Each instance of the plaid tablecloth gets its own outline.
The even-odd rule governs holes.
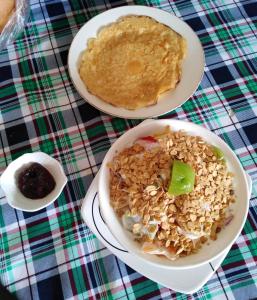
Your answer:
[[[30,16],[26,29],[16,42],[0,53],[0,174],[9,163],[26,152],[43,151],[61,161],[68,179],[68,183],[58,200],[45,209],[35,213],[22,212],[11,208],[7,203],[4,194],[0,190],[0,224],[1,228],[0,267],[1,283],[20,299],[55,299],[250,299],[257,298],[257,166],[257,57],[257,1],[218,0],[214,1],[203,0],[199,1],[143,0],[134,1],[114,0],[77,0],[49,1],[32,0]],[[248,217],[244,229],[219,269],[200,291],[191,296],[176,293],[140,275],[113,256],[96,238],[83,222],[80,213],[80,204],[110,145],[123,133],[140,122],[112,117],[100,112],[85,102],[76,91],[70,79],[67,68],[67,55],[72,39],[85,22],[102,11],[118,6],[138,4],[158,7],[178,16],[193,28],[201,40],[205,53],[206,61],[205,74],[198,90],[182,107],[162,117],[186,120],[205,126],[224,139],[235,152],[253,181],[253,189]]]

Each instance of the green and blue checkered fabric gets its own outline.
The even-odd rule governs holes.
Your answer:
[[[127,0],[30,0],[30,18],[23,34],[11,45],[0,53],[0,174],[9,163],[26,152],[43,151],[60,161],[68,178],[68,183],[59,198],[51,206],[34,213],[21,212],[10,207],[0,189],[0,282],[19,299],[29,300],[34,299],[131,299],[252,299],[257,297],[257,153],[257,2],[253,0],[203,0],[179,1],[163,0]],[[69,77],[67,66],[68,51],[73,38],[83,24],[97,14],[113,7],[136,4],[158,7],[176,15],[189,24],[197,34],[204,48],[206,64],[204,77],[196,93],[181,107],[160,118],[173,118],[190,121],[202,125],[217,134],[233,149],[253,181],[253,189],[248,217],[244,229],[221,266],[204,287],[195,294],[188,296],[172,291],[140,275],[115,257],[101,244],[83,222],[80,213],[81,201],[100,166],[106,152],[117,138],[140,121],[115,118],[100,112],[85,102],[76,91]]]

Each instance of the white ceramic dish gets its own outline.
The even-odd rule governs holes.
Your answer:
[[[141,258],[157,266],[180,269],[199,266],[215,258],[222,253],[225,249],[230,247],[240,233],[246,220],[249,204],[248,200],[250,197],[248,189],[246,175],[239,161],[236,156],[226,143],[216,135],[208,130],[192,123],[176,120],[148,120],[143,124],[128,131],[115,142],[107,153],[105,158],[102,164],[99,176],[99,187],[98,185],[100,207],[107,225],[114,236],[128,251]],[[209,143],[215,145],[220,148],[223,152],[228,165],[229,170],[235,174],[234,183],[234,187],[237,200],[232,207],[234,216],[231,222],[225,229],[220,232],[216,241],[210,241],[209,245],[205,244],[198,253],[173,261],[153,255],[149,255],[142,253],[139,244],[133,240],[132,236],[124,229],[111,206],[109,199],[109,181],[110,177],[107,163],[111,161],[115,155],[127,146],[132,144],[138,137],[146,136],[159,131],[166,125],[170,125],[173,130],[185,130],[187,134],[200,136]]]
[[[133,269],[154,281],[175,291],[182,293],[191,294],[197,292],[211,277],[219,267],[222,262],[230,249],[228,248],[217,257],[208,263],[203,264],[200,266],[188,269],[173,269],[158,267],[145,261],[129,252],[121,246],[111,233],[106,225],[99,207],[98,187],[99,173],[98,173],[90,186],[82,203],[81,212],[82,217],[90,229],[103,244],[115,255]],[[251,178],[247,175],[249,194],[251,194],[252,183]]]
[[[32,153],[28,153],[21,156],[17,159],[10,163],[6,169],[3,173],[0,179],[0,184],[6,196],[8,204],[16,209],[30,212],[37,211],[49,205],[55,201],[58,197],[62,191],[67,182],[67,178],[64,173],[63,169],[60,163],[56,160],[50,156],[42,152],[36,152]],[[17,186],[16,181],[15,175],[16,171],[21,168],[25,165],[32,162],[36,162],[42,164],[51,174],[55,178],[56,185],[54,189],[50,194],[43,198],[34,200],[27,198],[22,194]]]
[[[86,23],[79,31],[74,38],[69,51],[68,62],[69,73],[74,85],[81,96],[93,106],[102,111],[108,114],[124,118],[134,119],[138,118],[143,119],[164,114],[176,108],[184,103],[196,90],[202,78],[204,70],[204,53],[200,42],[197,36],[191,28],[183,21],[170,13],[154,8],[143,6],[125,6],[109,10],[96,16]],[[100,28],[117,20],[121,17],[127,15],[143,15],[151,17],[160,22],[168,26],[182,35],[187,40],[188,48],[188,52],[182,67],[182,76],[181,80],[174,91],[169,91],[161,95],[159,102],[155,105],[135,110],[134,111],[121,108],[115,107],[105,102],[88,92],[85,85],[79,76],[78,69],[80,62],[82,52],[86,49],[88,39],[96,36]]]

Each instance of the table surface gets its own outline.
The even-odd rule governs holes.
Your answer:
[[[0,174],[10,162],[27,152],[44,151],[60,161],[68,178],[68,183],[59,198],[47,208],[35,213],[22,212],[11,208],[0,189],[0,226],[1,230],[0,265],[0,282],[20,299],[172,299],[251,299],[257,297],[257,244],[256,240],[257,224],[257,86],[257,5],[256,1],[219,0],[213,1],[204,0],[198,1],[143,0],[133,1],[116,0],[64,1],[31,0],[30,5],[30,18],[23,34],[11,45],[0,53]],[[138,124],[141,120],[126,120],[113,117],[100,112],[85,102],[76,91],[69,77],[67,66],[67,56],[72,39],[84,23],[97,14],[113,7],[137,4],[157,7],[176,15],[189,24],[199,36],[205,52],[206,64],[204,77],[196,93],[181,107],[161,117],[191,121],[206,127],[221,137],[235,152],[247,172],[253,180],[253,189],[248,217],[244,229],[219,269],[202,289],[188,297],[164,287],[140,275],[110,253],[96,238],[83,222],[80,213],[81,202],[107,151],[115,140],[128,129]]]

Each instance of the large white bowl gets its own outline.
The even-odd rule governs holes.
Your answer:
[[[98,191],[99,191],[99,201],[102,213],[107,225],[114,236],[128,251],[148,262],[159,266],[171,268],[188,268],[201,265],[210,261],[215,258],[227,248],[232,246],[242,229],[246,219],[249,205],[250,194],[249,193],[246,175],[238,159],[234,153],[224,141],[216,135],[208,130],[192,123],[176,120],[148,120],[145,124],[141,124],[128,131],[115,142],[107,153],[101,167],[100,171]],[[174,131],[185,130],[187,134],[195,136],[200,136],[209,143],[217,146],[223,151],[229,170],[235,174],[234,182],[234,186],[236,197],[236,202],[232,206],[234,217],[229,225],[220,232],[216,241],[210,241],[208,246],[206,243],[197,253],[174,261],[170,261],[164,257],[146,254],[141,251],[139,244],[133,240],[132,235],[125,230],[110,204],[109,184],[110,176],[107,163],[112,161],[113,157],[120,151],[133,143],[138,137],[146,136],[158,131],[168,124]]]

